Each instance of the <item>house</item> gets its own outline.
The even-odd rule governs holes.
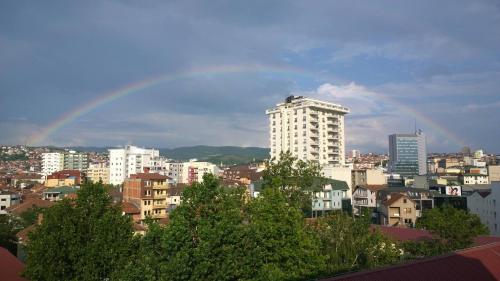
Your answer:
[[[321,213],[337,210],[341,210],[346,209],[346,200],[350,204],[350,200],[347,195],[349,188],[347,183],[343,181],[323,178],[324,179],[319,178],[315,180],[316,184],[320,184],[322,186],[319,186],[320,190],[313,193],[312,202],[312,209],[313,213],[323,212]]]
[[[132,174],[129,178],[125,179],[123,190],[123,202],[133,203],[140,211],[140,220],[143,221],[146,217],[150,216],[154,219],[161,219],[167,216],[168,183],[169,177],[154,173],[145,172],[147,173],[142,173]]]
[[[388,188],[386,185],[361,185],[354,188],[352,199],[353,211],[355,215],[360,215],[363,208],[370,208],[375,209],[377,206],[377,192],[381,190]]]
[[[81,171],[77,170],[64,170],[56,172],[55,172],[47,176],[47,178],[45,182],[45,186],[47,187],[51,187],[74,186],[78,186],[81,184],[83,176]]]
[[[380,220],[382,225],[398,226],[403,227],[414,227],[417,218],[416,209],[416,203],[412,200],[405,194],[397,193],[388,194],[385,200],[383,200],[379,208],[379,212],[381,216]]]
[[[35,207],[38,208],[47,208],[53,206],[54,204],[53,202],[39,198],[33,198],[32,197],[24,199],[22,203],[12,206],[6,209],[6,211],[10,214],[20,215],[21,214],[30,209]]]
[[[53,201],[59,201],[65,198],[71,197],[75,195],[78,189],[78,188],[71,186],[60,186],[62,187],[58,187],[45,190],[42,195],[44,200]]]
[[[168,197],[167,202],[168,206],[167,206],[169,211],[174,209],[181,204],[181,197],[182,193],[187,186],[186,184],[181,184],[179,183],[174,186],[168,189]]]

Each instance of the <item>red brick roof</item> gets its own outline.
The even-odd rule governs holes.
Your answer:
[[[127,214],[135,214],[140,213],[140,212],[139,208],[134,205],[133,203],[127,202],[122,202],[122,211]]]
[[[54,202],[49,201],[38,198],[27,198],[25,201],[20,204],[12,206],[8,208],[7,209],[8,212],[14,214],[19,215],[33,207],[46,208],[50,207],[54,205]]]
[[[385,206],[390,206],[403,197],[408,198],[406,195],[398,193],[392,193],[390,194],[391,198],[382,202]]]
[[[387,188],[387,185],[360,185],[357,187],[365,188],[371,191],[379,191],[379,190]]]
[[[456,252],[438,257],[420,260],[394,266],[348,274],[328,279],[323,279],[326,281],[340,280],[373,281],[379,280],[388,281],[395,280],[414,281],[451,280],[455,281],[476,280],[486,281],[493,280],[500,280],[500,242],[498,242]]]
[[[81,172],[78,170],[63,170],[61,171],[55,172],[50,175],[47,176],[47,179],[65,179],[69,177],[72,177],[81,178]]]
[[[19,276],[24,268],[24,264],[21,262],[5,248],[0,247],[0,280],[18,281],[23,280],[28,280]]]

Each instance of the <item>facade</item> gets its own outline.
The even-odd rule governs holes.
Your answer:
[[[64,154],[59,152],[53,152],[51,153],[42,153],[42,174],[46,176],[58,171],[60,171],[64,169]]]
[[[490,232],[490,235],[500,235],[500,181],[496,181],[491,183],[491,190],[487,191],[476,191],[471,195],[467,197],[467,205],[471,213],[478,215],[480,218],[482,223],[487,226]]]
[[[43,199],[46,200],[54,202],[55,201],[59,201],[69,196],[70,197],[76,195],[76,193],[78,189],[74,187],[70,186],[60,186],[62,187],[52,188],[47,190],[43,192]]]
[[[414,134],[394,134],[389,136],[389,170],[390,172],[399,174],[405,177],[409,177],[417,175],[423,175],[427,174],[427,158],[425,134],[419,131]]]
[[[78,153],[75,151],[69,151],[65,153],[63,158],[64,164],[63,163],[64,170],[74,170],[85,171],[88,167],[89,162],[88,155],[87,153]]]
[[[280,103],[274,108],[267,110],[265,114],[269,116],[270,154],[271,158],[279,158],[281,152],[289,152],[294,156],[301,160],[308,161],[306,160],[314,161],[322,165],[331,165],[340,166],[345,165],[344,115],[349,113],[349,109],[337,104],[317,100],[300,96],[298,97],[290,96],[284,102]]]
[[[0,191],[0,216],[1,214],[5,214],[7,213],[6,209],[12,206],[13,206],[17,205],[21,203],[21,195],[18,193],[13,192],[9,191]]]
[[[348,167],[338,167],[330,165],[329,165],[322,167],[321,173],[323,177],[330,179],[346,182],[348,186],[347,195],[348,198],[352,198],[352,193],[353,189],[352,182],[352,169]]]
[[[492,165],[488,166],[488,171],[489,179],[491,182],[496,181],[500,181],[500,165]]]
[[[334,180],[328,179],[330,180],[326,180],[326,184],[322,187],[321,191],[314,192],[312,199],[312,212],[325,212],[337,210],[342,210],[344,200],[349,199],[347,196],[347,192],[349,188],[346,182],[342,181]]]
[[[361,169],[359,170],[352,170],[352,186],[367,185],[383,185],[387,184],[387,179],[382,170],[372,169]]]
[[[407,196],[407,195],[399,193],[393,193],[388,195],[381,203],[379,207],[379,212],[381,216],[381,224],[385,225],[403,227],[414,227],[417,217],[416,207],[416,203]]]
[[[142,148],[134,146],[126,146],[125,148],[109,149],[110,174],[109,179],[110,184],[115,185],[122,184],[126,178],[130,177],[130,175],[144,172],[144,170],[150,167],[151,160],[159,156],[159,150]]]
[[[45,186],[48,187],[52,187],[73,186],[77,186],[81,184],[82,178],[82,172],[81,172],[77,170],[63,170],[61,171],[55,172],[47,176],[47,178],[45,182]]]
[[[168,189],[168,177],[155,173],[139,173],[137,174],[133,174],[125,180],[123,190],[123,202],[127,202],[135,205],[140,211],[140,217],[141,221],[150,216],[154,219],[161,219],[167,217]]]
[[[360,215],[363,208],[377,208],[377,192],[387,187],[383,185],[366,185],[364,186],[356,186],[353,192],[352,197],[353,213],[356,215]]]
[[[104,184],[109,184],[109,176],[110,172],[109,167],[106,163],[97,163],[93,164],[90,164],[87,170],[87,180],[94,183],[101,182]]]

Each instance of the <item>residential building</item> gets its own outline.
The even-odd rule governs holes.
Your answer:
[[[86,153],[78,153],[75,151],[71,150],[69,151],[64,153],[63,162],[64,160],[63,166],[64,170],[74,170],[85,171],[88,167],[89,163],[88,154]]]
[[[427,158],[425,134],[420,130],[414,134],[394,134],[389,136],[389,171],[405,177],[410,177],[416,175],[423,175],[427,174]]]
[[[109,167],[107,163],[94,163],[89,165],[86,175],[87,175],[87,180],[94,183],[101,182],[104,184],[109,184],[110,182],[109,176],[110,172],[110,171]]]
[[[168,181],[169,177],[154,173],[136,173],[138,174],[133,174],[125,180],[123,188],[123,202],[133,203],[140,211],[140,217],[141,221],[150,216],[154,219],[161,219],[167,217]]]
[[[171,178],[172,179],[174,183],[183,183],[187,182],[187,171],[186,173],[186,177],[182,176],[184,175],[184,162],[172,162],[167,164],[167,176]]]
[[[471,195],[467,197],[467,205],[471,213],[476,214],[480,217],[482,223],[487,226],[490,232],[490,235],[500,235],[500,181],[496,181],[491,183],[491,189],[483,191],[474,191]]]
[[[314,161],[322,165],[327,165],[344,166],[345,160],[344,114],[349,113],[349,109],[337,104],[317,100],[300,96],[299,97],[289,96],[284,102],[280,103],[274,108],[266,110],[266,113],[269,117],[270,155],[272,158],[279,159],[280,153],[289,151],[293,156],[305,161],[309,160]]]
[[[382,170],[374,169],[355,169],[357,170],[352,170],[352,175],[351,183],[352,181],[352,186],[365,185],[383,185],[387,184],[387,179]]]
[[[227,168],[223,171],[222,176],[223,180],[230,180],[237,181],[243,184],[249,184],[254,181],[260,180],[262,176],[262,172],[259,172],[257,167],[253,167],[248,165],[237,165],[239,166],[234,166]]]
[[[352,198],[352,193],[353,189],[352,182],[352,169],[349,167],[343,167],[328,165],[327,165],[323,167],[322,166],[321,173],[323,177],[336,180],[346,182],[349,188],[347,191],[347,196],[348,198]]]
[[[73,186],[77,186],[81,184],[82,182],[83,175],[81,171],[75,170],[63,170],[61,171],[55,172],[47,176],[47,178],[45,182],[45,186],[48,187],[52,187]]]
[[[321,191],[313,192],[312,203],[312,209],[313,213],[323,213],[332,211],[337,210],[341,210],[346,209],[346,205],[350,205],[350,198],[346,196],[349,189],[347,182],[330,179],[323,178],[325,179],[318,179],[318,181],[321,181]]]
[[[388,187],[384,185],[366,185],[362,186],[355,186],[352,196],[353,213],[356,215],[361,215],[362,209],[366,208],[370,208],[375,209],[377,206],[377,192]]]
[[[0,190],[0,215],[2,214],[6,214],[7,212],[7,208],[12,207],[10,206],[15,206],[21,203],[21,195],[18,193],[10,191],[4,190]]]
[[[58,171],[60,171],[64,169],[64,154],[60,152],[52,152],[50,153],[42,153],[42,174],[46,176]]]
[[[127,146],[124,148],[109,149],[109,154],[110,184],[114,185],[118,185],[123,183],[125,179],[129,177],[133,174],[141,173],[146,169],[150,167],[151,160],[159,156],[159,150],[142,148],[134,146]]]
[[[407,195],[399,193],[392,193],[388,194],[379,207],[379,212],[381,216],[380,220],[382,225],[396,226],[403,227],[413,227],[415,223],[417,218],[416,211],[416,203],[407,196]]]
[[[360,151],[358,150],[351,150],[349,153],[349,157],[353,159],[359,158],[361,155]]]
[[[187,169],[187,183],[190,184],[194,182],[202,182],[203,180],[203,176],[206,174],[212,174],[219,177],[219,173],[220,169],[214,164],[207,162],[202,162],[194,161],[194,160],[187,163],[184,163],[183,178],[186,179],[185,175],[186,167]]]

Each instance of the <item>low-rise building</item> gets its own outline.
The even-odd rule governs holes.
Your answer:
[[[78,190],[76,187],[72,186],[59,186],[61,187],[57,187],[46,190],[43,193],[43,199],[46,200],[54,202],[55,201],[59,201],[63,199],[68,197],[73,199],[75,195]]]
[[[0,193],[0,214],[6,214],[7,212],[7,208],[17,205],[21,203],[21,196],[19,193],[11,191],[1,190]]]
[[[319,212],[323,213],[331,211],[338,210],[346,209],[346,201],[350,204],[350,198],[346,195],[349,188],[346,182],[330,179],[317,179],[316,182],[321,184],[320,191],[313,192],[312,203],[312,210],[314,214]]]
[[[356,186],[353,192],[352,199],[353,213],[356,215],[361,215],[362,209],[366,208],[370,208],[375,209],[377,206],[377,192],[388,187],[385,185],[365,185],[363,186]]]
[[[55,172],[47,176],[47,178],[45,182],[45,186],[47,187],[51,187],[74,186],[78,186],[81,184],[83,175],[81,171],[75,170],[64,170],[56,172]]]
[[[491,235],[500,235],[500,182],[496,181],[491,183],[491,190],[476,191],[467,197],[467,205],[471,213],[475,214],[479,216],[481,220],[481,222],[487,226],[489,230]]]
[[[468,173],[470,174],[464,174],[459,176],[459,180],[464,184],[470,185],[481,184],[489,184],[489,179],[488,175],[476,174],[472,174]]]
[[[416,221],[417,217],[416,207],[416,203],[407,196],[407,195],[399,193],[391,193],[382,201],[379,207],[379,212],[381,216],[380,220],[382,225],[396,226],[403,227],[413,227]]]

